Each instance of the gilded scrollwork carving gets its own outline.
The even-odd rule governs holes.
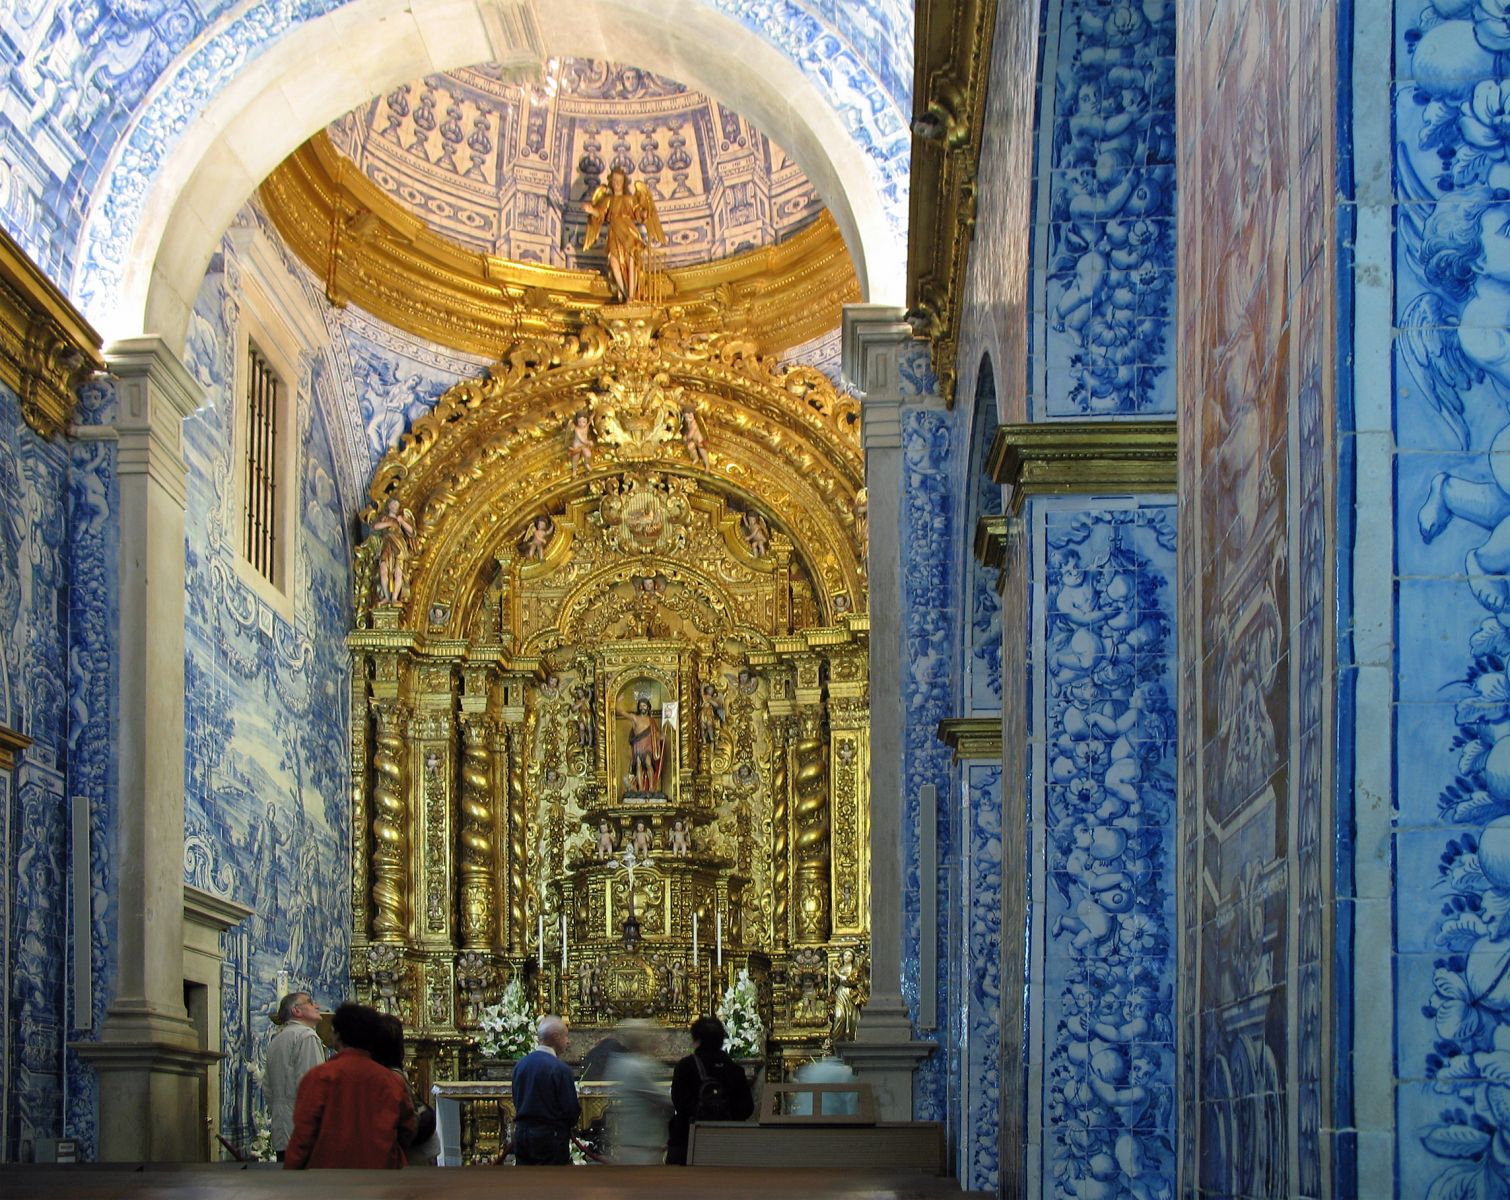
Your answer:
[[[448,1054],[464,1043],[499,979],[522,974],[535,1005],[565,1007],[579,1026],[639,1015],[670,1023],[707,1009],[728,972],[773,954],[782,980],[776,1039],[812,1048],[832,1024],[835,955],[868,932],[864,880],[867,641],[864,581],[849,514],[863,480],[847,402],[821,380],[774,370],[737,339],[691,332],[644,305],[570,337],[516,344],[486,379],[454,389],[385,458],[374,487],[375,514],[395,501],[415,513],[407,605],[360,600],[350,644],[359,664],[362,739],[352,741],[367,804],[364,902],[372,915],[355,942],[369,995],[388,988]],[[687,405],[695,411],[707,463],[688,443]],[[378,549],[359,550],[372,579]]]

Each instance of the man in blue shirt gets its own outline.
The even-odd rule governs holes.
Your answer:
[[[515,1065],[512,1080],[512,1093],[516,1112],[514,1140],[515,1160],[517,1165],[570,1165],[569,1138],[579,1119],[580,1109],[572,1071],[562,1059],[569,1045],[568,1026],[558,1015],[542,1017],[537,1028],[537,1046]]]

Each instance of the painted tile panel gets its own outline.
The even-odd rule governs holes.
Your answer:
[[[1175,227],[1175,7],[1167,4],[1105,4],[1084,0],[1060,0],[1045,6],[1050,30],[1042,92],[1039,161],[1048,169],[1038,195],[1035,235],[1043,242],[1035,268],[1035,346],[1041,346],[1040,375],[1032,378],[1034,417],[1170,415],[1174,410],[1173,390],[1168,384],[1173,346]]]
[[[1177,535],[1172,501],[1078,506],[1082,502],[1033,500],[1030,518],[1043,604],[1037,607],[1031,634],[1035,658],[1033,705],[1044,728],[1043,775],[1032,782],[1033,828],[1042,831],[1046,900],[1039,941],[1030,952],[1030,986],[1041,994],[1042,1115],[1045,1159],[1040,1195],[1062,1200],[1100,1192],[1110,1195],[1160,1194],[1174,1185],[1177,1118],[1173,1106],[1176,985],[1172,919],[1175,872],[1175,602],[1172,585]]]

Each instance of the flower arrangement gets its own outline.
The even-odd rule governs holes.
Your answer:
[[[516,977],[505,987],[498,1003],[486,1006],[479,1014],[480,1037],[479,1044],[485,1057],[501,1059],[518,1058],[528,1053],[533,1046],[536,1021],[526,1002],[521,981]]]
[[[717,1010],[717,1015],[724,1025],[727,1033],[727,1049],[730,1055],[737,1058],[758,1057],[764,1054],[765,1035],[757,1009],[758,998],[755,985],[746,968],[741,968],[738,976],[727,988]]]
[[[246,1147],[245,1153],[248,1160],[262,1162],[273,1162],[276,1157],[272,1144],[272,1133],[270,1119],[260,1114],[256,1119],[254,1136]]]

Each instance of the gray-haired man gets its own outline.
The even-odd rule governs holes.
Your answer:
[[[271,1144],[278,1160],[282,1162],[293,1128],[293,1111],[299,1084],[305,1073],[326,1060],[325,1047],[316,1030],[321,1014],[308,992],[296,992],[283,996],[276,1017],[281,1026],[269,1043],[264,1089],[271,1113]]]
[[[512,1093],[516,1108],[514,1142],[515,1158],[517,1165],[570,1165],[570,1136],[579,1119],[580,1109],[572,1070],[561,1058],[569,1047],[568,1025],[557,1015],[547,1015],[538,1022],[536,1047],[515,1065],[512,1080]]]

